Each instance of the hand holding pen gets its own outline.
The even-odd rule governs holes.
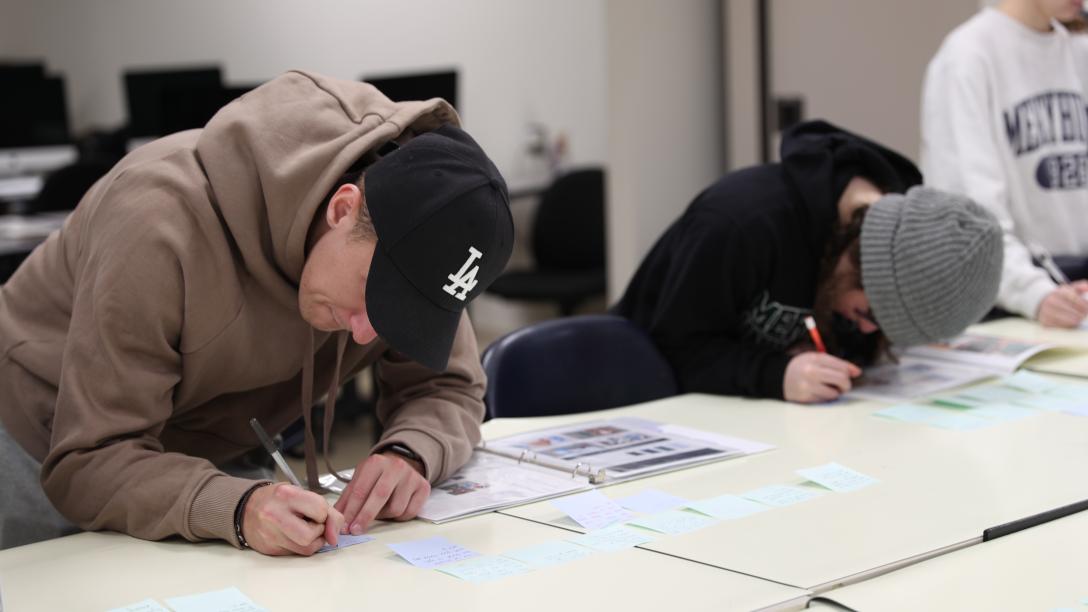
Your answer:
[[[335,545],[344,522],[342,514],[329,505],[321,495],[304,489],[268,435],[254,418],[250,422],[261,442],[291,483],[277,483],[255,489],[244,506],[241,527],[247,546],[267,555],[283,555],[296,554],[310,556],[327,543]]]
[[[1071,282],[1057,265],[1047,250],[1038,245],[1032,244],[1029,249],[1033,256],[1048,274],[1058,287],[1045,296],[1039,306],[1036,316],[1040,323],[1049,327],[1074,328],[1080,325],[1088,315],[1088,281]]]
[[[826,353],[826,348],[812,317],[808,316],[804,321],[816,350],[804,352],[793,357],[787,365],[783,381],[783,395],[786,400],[801,403],[812,403],[832,401],[853,388],[851,379],[861,375],[861,369],[854,364]]]

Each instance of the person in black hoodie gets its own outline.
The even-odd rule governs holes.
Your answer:
[[[851,389],[851,380],[890,347],[933,342],[956,335],[987,312],[996,298],[1002,259],[1001,229],[993,216],[969,199],[921,187],[922,175],[908,159],[878,144],[820,120],[797,125],[783,136],[780,162],[730,172],[700,194],[646,256],[614,311],[647,330],[674,370],[682,391],[775,398],[799,402],[829,401]],[[804,324],[812,315],[829,352],[815,351]]]

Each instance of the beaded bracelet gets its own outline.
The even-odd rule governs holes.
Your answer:
[[[240,499],[235,511],[234,522],[236,537],[242,548],[251,548],[243,534],[243,529],[244,509],[251,495],[258,489],[272,484],[272,482],[265,481],[257,484],[246,491]]]

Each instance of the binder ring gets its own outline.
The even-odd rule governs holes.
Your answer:
[[[581,462],[577,462],[572,471],[572,479],[576,477],[578,473],[579,468],[583,465]]]
[[[518,464],[521,464],[525,457],[525,456],[528,451],[527,449],[523,449],[518,459]]]

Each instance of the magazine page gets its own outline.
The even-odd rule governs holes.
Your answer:
[[[595,482],[622,480],[642,475],[667,471],[681,467],[745,454],[744,450],[662,431],[658,428],[642,427],[630,420],[612,419],[562,426],[511,436],[488,442],[485,448],[489,451],[570,472],[584,473],[594,478]],[[599,477],[603,470],[604,478]]]
[[[473,515],[501,508],[528,503],[564,494],[592,488],[587,479],[581,476],[574,478],[569,474],[543,467],[518,462],[498,455],[477,450],[473,454],[469,462],[448,479],[434,486],[419,515],[423,519],[437,523]]]
[[[1003,374],[1010,374],[1031,357],[1047,349],[1054,348],[1054,344],[1011,339],[977,334],[965,334],[943,343],[938,343],[908,348],[903,352],[903,356],[943,360],[986,369]]]
[[[866,368],[861,376],[855,379],[853,387],[844,397],[897,402],[926,396],[980,380],[995,376],[994,372],[988,369],[966,366],[949,362],[903,356],[898,364],[886,364]]]

